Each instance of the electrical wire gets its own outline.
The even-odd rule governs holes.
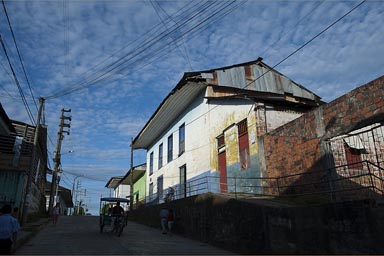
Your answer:
[[[253,80],[248,84],[243,88],[247,88],[247,87],[258,79],[259,79],[266,74],[271,71],[277,66],[297,52],[302,49],[311,42],[330,28],[336,24],[364,3],[367,0],[364,0],[361,2],[346,13],[338,19],[324,29],[323,30],[308,41],[278,63],[267,71],[265,72],[257,78]],[[193,122],[197,120],[219,106],[219,104],[196,118],[189,123],[185,124],[185,126],[189,125]],[[178,131],[177,127],[176,130],[173,131],[172,134]],[[204,145],[200,147],[207,146],[205,145]]]
[[[36,110],[38,110],[38,107],[33,93],[32,88],[29,81],[25,68],[21,55],[19,48],[17,44],[13,29],[7,12],[4,0],[2,0],[3,9],[6,16],[9,27],[12,35],[13,41],[15,45],[17,52],[22,68],[25,78],[27,82],[32,99],[33,99]]]
[[[180,53],[185,56],[184,58],[188,63],[192,71],[193,69],[190,59],[187,49],[185,45],[185,42],[182,38],[182,42],[184,53],[182,50],[176,43],[177,42],[173,42],[175,46],[179,49],[180,49]],[[166,29],[168,29],[165,23],[162,19],[159,13],[154,4],[154,1],[152,0],[150,0],[150,2],[158,17],[160,21]],[[178,23],[169,15],[168,15],[166,11],[161,7],[160,3],[156,2],[158,4],[157,5],[167,17],[175,23]]]
[[[325,0],[321,0],[318,4],[307,13],[293,26],[294,28],[296,27],[317,9],[323,4]],[[267,49],[262,52],[259,56],[265,56],[266,53],[282,39],[287,33],[282,33],[284,34],[279,34],[279,35],[278,39],[271,44]],[[286,30],[285,32],[287,32]]]
[[[364,3],[367,1],[365,0],[364,0],[361,2],[346,13],[331,24],[325,28],[309,40],[280,61],[272,67],[270,68],[258,77],[255,79],[251,81],[244,87],[242,88],[244,89],[248,87],[262,77],[268,73],[273,70],[282,63],[286,61],[287,59],[291,57],[299,51],[309,44],[314,40],[324,33],[329,29],[335,25],[348,15],[358,8],[359,7]]]
[[[24,105],[27,111],[27,113],[32,124],[35,125],[35,121],[33,117],[32,113],[27,102],[23,91],[18,80],[12,65],[9,58],[5,45],[5,43],[1,35],[0,36],[0,42],[2,46],[3,50],[9,65],[13,75],[15,83],[18,89]]]
[[[138,48],[133,50],[134,54],[129,53],[113,63],[105,70],[101,74],[97,75],[86,82],[79,85],[68,90],[53,95],[45,98],[49,99],[66,95],[88,87],[94,84],[109,78],[123,71],[128,68],[131,68],[132,66],[149,58],[162,49],[167,48],[169,41],[167,41],[143,57],[141,55],[155,45],[155,44],[165,40],[170,40],[172,33],[176,33],[180,29],[186,26],[192,22],[190,21],[194,21],[198,24],[190,28],[187,27],[185,32],[180,35],[175,35],[177,38],[177,40],[197,29],[203,24],[219,14],[219,13],[224,11],[236,2],[234,1],[228,3],[224,2],[224,4],[221,3],[217,5],[215,10],[208,10],[210,11],[208,15],[204,17],[201,17],[201,13],[206,13],[208,8],[216,2],[208,3],[208,7],[207,6],[199,6],[200,10],[202,7],[203,9],[193,13],[187,20],[183,20],[183,23],[179,24],[180,23],[175,24],[169,32],[165,33],[164,31],[158,36],[147,41]],[[130,61],[134,61],[128,65],[124,66],[123,65]],[[139,55],[142,58],[136,59]],[[197,17],[201,20],[197,20],[196,16]]]
[[[80,175],[81,177],[82,178],[94,181],[103,182],[107,182],[109,178],[108,177],[105,181],[105,179],[101,179],[93,177],[92,177],[82,174],[77,173],[72,171],[65,170],[63,171],[72,175],[76,175],[76,176]]]
[[[67,91],[63,91],[63,93],[55,96],[58,97],[66,95],[75,91],[83,89],[93,84],[106,75],[115,74],[110,72],[114,71],[128,61],[133,59],[152,47],[154,45],[162,40],[167,39],[170,35],[172,33],[178,28],[184,25],[197,16],[201,12],[194,12],[193,15],[186,20],[181,25],[177,26],[171,30],[167,34],[164,30],[158,35],[147,40],[140,44],[138,48],[132,50],[117,60],[110,64],[106,67],[104,67],[102,74],[96,74],[96,76],[91,78],[87,81],[80,84]],[[213,6],[213,3],[209,4]],[[206,6],[202,6],[206,9]],[[52,97],[47,97],[48,99]]]
[[[147,42],[154,36],[160,31],[161,24],[157,24],[157,25],[153,27],[142,35],[116,51],[111,55],[97,64],[86,72],[83,75],[84,78],[79,81],[79,82],[72,85],[71,87],[75,87],[76,85],[91,79],[94,75],[101,71],[110,65],[110,64],[106,66],[102,67],[98,70],[96,69],[99,67],[119,54],[121,53],[130,46],[136,44],[137,42],[137,45],[142,45]],[[199,4],[195,4],[195,5],[191,7],[188,7],[188,9],[185,9],[192,1],[187,4],[187,5],[184,6],[174,14],[178,17],[183,14],[185,13],[189,13],[193,7],[197,6]],[[131,51],[127,54],[135,52],[133,51],[135,50],[129,50]],[[60,89],[59,91],[53,94],[54,95],[61,91]],[[94,70],[94,72],[93,73],[90,71]]]

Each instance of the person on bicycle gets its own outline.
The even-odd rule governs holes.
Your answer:
[[[114,222],[113,220],[114,226],[115,228],[118,223],[118,219],[120,222],[123,215],[124,217],[124,211],[123,207],[120,206],[120,202],[117,202],[115,206],[112,209],[112,217],[114,217]]]
[[[120,202],[117,202],[116,207],[115,205],[112,209],[112,215],[115,216],[122,216],[124,215],[124,211],[123,207],[120,206]]]

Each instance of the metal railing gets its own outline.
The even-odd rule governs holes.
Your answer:
[[[173,187],[174,191],[172,198],[174,200],[205,193],[209,193],[224,194],[235,198],[286,197],[295,197],[315,195],[321,195],[329,197],[333,201],[338,201],[381,197],[384,193],[384,169],[378,164],[366,161],[353,163],[324,170],[299,173],[277,177],[266,178],[238,177],[227,177],[226,182],[220,181],[220,177],[214,176],[206,176],[187,181],[184,185],[177,185]],[[159,204],[165,200],[157,198]],[[164,194],[167,194],[170,189],[169,187]]]

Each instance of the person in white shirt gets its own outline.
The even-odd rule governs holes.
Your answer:
[[[13,246],[15,243],[17,238],[17,234],[20,228],[18,221],[13,217],[11,216],[12,208],[10,205],[5,205],[1,208],[0,223],[0,255],[7,254],[11,254],[13,250]]]

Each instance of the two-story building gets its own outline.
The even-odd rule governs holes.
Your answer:
[[[260,58],[255,61],[203,71],[186,73],[175,87],[163,101],[133,141],[133,149],[145,149],[147,153],[147,203],[162,203],[172,187],[175,192],[173,199],[186,197],[191,195],[209,192],[230,193],[234,192],[255,194],[261,191],[261,183],[260,179],[266,175],[262,141],[258,137],[300,116],[304,113],[323,103],[317,95],[268,66]]]
[[[145,163],[133,167],[131,171],[131,168],[126,174],[120,181],[119,184],[122,185],[128,185],[132,188],[132,192],[133,208],[135,209],[145,204],[146,194],[146,165]]]
[[[35,127],[18,121],[10,120],[0,104],[0,122],[1,126],[0,131],[0,204],[9,204],[20,209],[20,217],[26,201],[28,208],[28,215],[45,211],[45,200],[44,189],[46,180],[47,168],[47,128],[43,124],[40,128],[34,161],[32,159],[32,152],[34,143]],[[31,175],[30,194],[26,197],[26,192],[28,175]]]

